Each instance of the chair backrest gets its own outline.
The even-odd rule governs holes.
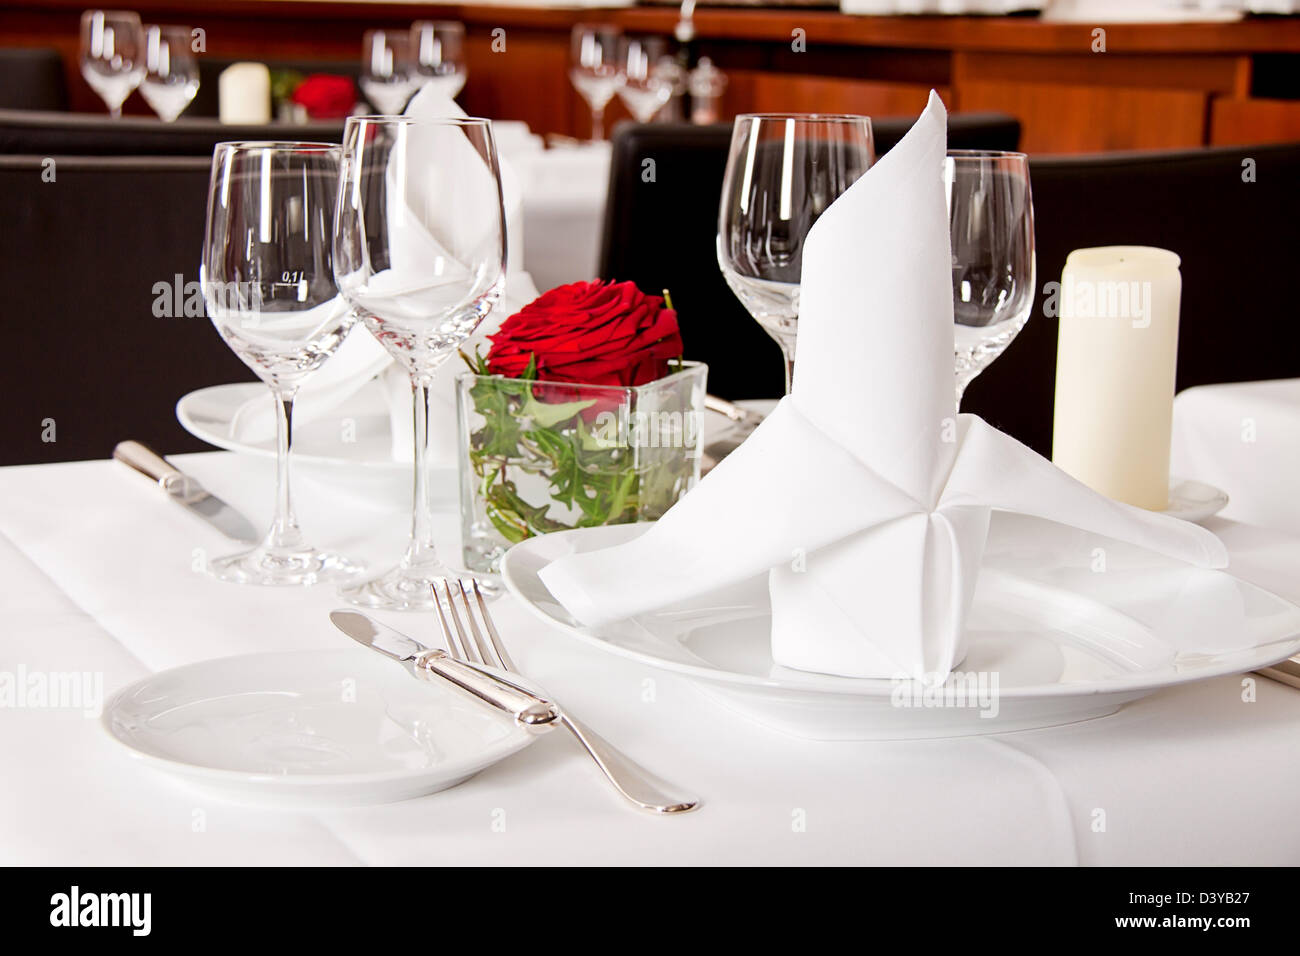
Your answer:
[[[963,405],[1043,453],[1050,455],[1058,321],[1044,312],[1047,283],[1059,282],[1066,257],[1072,249],[1109,245],[1147,245],[1170,249],[1181,257],[1182,284],[1177,376],[1178,390],[1204,384],[1300,376],[1300,319],[1293,282],[1300,211],[1300,143],[1175,151],[1031,158],[1031,182],[1035,211],[1038,300],[1029,322],[1005,353],[969,386]]]
[[[170,124],[149,117],[125,117],[115,120],[106,115],[0,110],[0,154],[55,156],[211,156],[215,143],[236,140],[308,140],[338,143],[342,141],[343,121],[251,126],[224,125],[214,119],[182,119]]]
[[[715,247],[719,204],[731,133],[731,125],[695,126],[687,124],[624,124],[615,131],[610,186],[599,271],[600,277],[633,281],[645,292],[669,288],[679,315],[687,357],[709,363],[709,391],[730,398],[776,397],[784,391],[779,347],[748,314],[729,289],[718,268]],[[1015,119],[999,114],[955,114],[950,117],[949,143],[955,148],[1017,149],[1021,127]],[[911,126],[912,118],[872,120],[877,155],[891,148]],[[650,183],[643,176],[644,160],[654,159],[654,179]]]
[[[68,99],[62,59],[57,49],[37,48],[2,48],[0,52],[0,109],[51,110],[67,110]]]
[[[182,431],[171,410],[182,395],[202,386],[253,378],[250,372],[228,349],[205,316],[185,316],[184,302],[197,288],[210,162],[205,158],[53,158],[53,167],[41,156],[0,156],[0,288],[5,289],[3,415],[0,419],[0,465],[106,457],[118,439],[137,438],[170,453],[208,447]],[[54,421],[53,443],[46,426]]]

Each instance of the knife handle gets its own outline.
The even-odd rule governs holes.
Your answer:
[[[180,474],[178,470],[146,445],[136,441],[123,441],[114,448],[113,458],[125,464],[161,484],[171,477]]]
[[[536,733],[551,729],[561,716],[556,705],[492,674],[466,663],[453,659],[442,649],[433,649],[420,654],[414,661],[416,674],[426,680],[439,679],[446,680],[463,691],[511,715],[516,722],[531,732]]]

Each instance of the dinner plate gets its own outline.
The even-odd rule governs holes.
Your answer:
[[[388,405],[381,383],[372,379],[330,415],[295,424],[293,450],[295,475],[349,492],[380,505],[409,508],[412,483],[412,464],[394,460]],[[264,383],[229,383],[200,389],[184,395],[176,405],[177,420],[190,434],[219,448],[273,460],[276,454],[273,436],[257,443],[236,437],[232,426],[237,412],[250,400],[272,400]],[[454,500],[457,494],[456,466],[432,467],[432,485],[440,499]],[[345,432],[340,423],[346,419],[351,427]]]
[[[764,575],[694,600],[598,628],[583,627],[551,596],[537,572],[562,555],[613,546],[643,533],[650,525],[620,525],[569,531],[525,540],[508,551],[501,566],[505,584],[534,614],[594,648],[687,677],[718,702],[773,729],[815,739],[892,739],[986,734],[1064,724],[1111,714],[1130,701],[1181,683],[1253,670],[1285,659],[1300,650],[1300,608],[1229,574],[1188,567],[1116,541],[1057,526],[1044,535],[1044,523],[995,511],[984,562],[968,622],[968,654],[946,683],[937,688],[906,680],[867,680],[799,671],[775,664],[769,651],[770,609]]]
[[[144,763],[223,798],[256,805],[329,807],[391,802],[444,790],[523,748],[534,738],[507,716],[497,714],[443,684],[418,681],[397,664],[360,649],[339,651],[271,653],[213,659],[154,674],[119,691],[106,707],[101,721],[111,736]]]

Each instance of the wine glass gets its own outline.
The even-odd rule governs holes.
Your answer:
[[[794,368],[803,244],[810,228],[835,199],[865,173],[874,160],[871,120],[866,116],[809,114],[744,114],[736,117],[722,191],[717,242],[718,263],[727,283],[753,317],[779,343],[785,360],[786,392],[790,390]]]
[[[199,73],[196,59],[191,48],[191,32],[189,27],[148,25],[144,27],[145,45],[145,71],[140,87],[141,95],[164,122],[174,122],[194,98],[199,88]]]
[[[622,37],[619,44],[618,73],[618,96],[639,123],[649,123],[671,96],[673,91],[673,78],[665,75],[659,64],[665,50],[665,44],[661,39],[653,37]]]
[[[463,51],[465,31],[463,24],[452,21],[417,21],[410,27],[410,42],[416,83],[422,88],[434,84],[449,98],[455,98],[465,86],[467,74]]]
[[[108,107],[112,117],[121,118],[121,106],[139,84],[144,74],[144,46],[142,26],[139,16],[132,12],[120,11],[88,10],[82,14],[80,24],[80,68],[83,76]]]
[[[305,543],[293,511],[289,475],[294,397],[303,379],[320,366],[337,348],[351,327],[350,309],[335,288],[331,241],[339,173],[340,147],[326,143],[219,143],[214,149],[200,277],[207,313],[229,347],[271,388],[276,414],[277,473],[275,515],[271,528],[255,549],[210,562],[210,572],[223,581],[263,585],[306,585],[360,571],[360,567],[335,554],[318,551]]]
[[[505,222],[497,154],[490,121],[477,118],[416,119],[404,116],[350,117],[344,130],[344,154],[335,232],[335,272],[340,291],[363,318],[368,328],[408,372],[411,380],[415,437],[412,529],[407,551],[397,567],[376,578],[343,587],[340,594],[356,604],[392,609],[435,608],[434,584],[468,576],[441,563],[434,548],[432,521],[430,391],[434,373],[474,331],[502,295],[506,263]]]
[[[956,395],[959,406],[967,385],[1005,350],[1030,317],[1035,297],[1035,258],[1033,212],[1027,156],[1019,152],[950,150],[945,160],[944,177],[949,213],[954,310]]]
[[[618,43],[621,35],[617,28],[601,25],[589,25],[579,24],[573,28],[571,36],[571,56],[570,77],[572,83],[592,110],[592,141],[604,140],[603,112],[619,87],[618,65]]]
[[[362,66],[358,83],[366,99],[383,114],[400,114],[417,85],[412,72],[410,52],[411,42],[409,33],[380,30],[369,30],[363,36]]]

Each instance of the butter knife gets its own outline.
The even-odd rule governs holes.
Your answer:
[[[443,680],[467,695],[511,716],[517,724],[536,734],[556,726],[561,715],[555,704],[487,670],[453,658],[441,649],[432,649],[360,612],[345,609],[331,612],[330,619],[337,628],[355,641],[401,664],[416,678],[427,681]]]
[[[209,523],[227,537],[244,543],[256,543],[260,536],[252,524],[241,514],[225,502],[208,492],[198,481],[182,472],[144,444],[134,441],[125,441],[118,444],[113,451],[113,458],[154,480],[168,497]]]

